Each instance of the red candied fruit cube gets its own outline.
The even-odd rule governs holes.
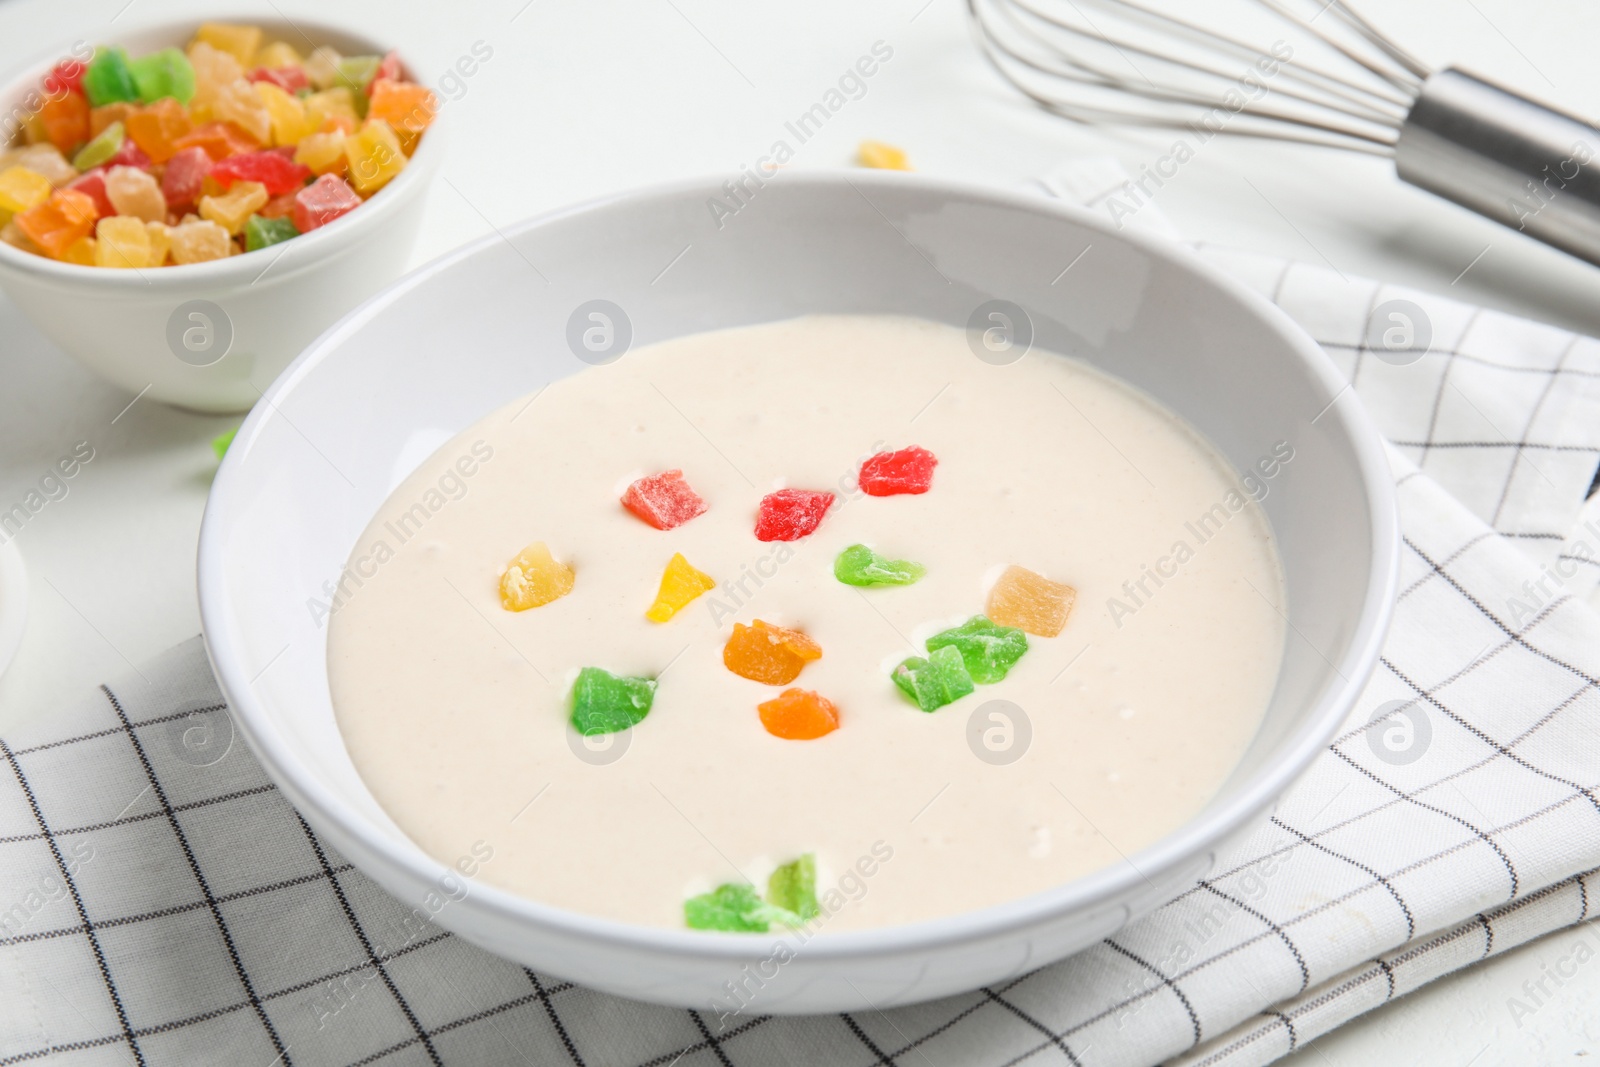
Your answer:
[[[58,63],[44,79],[43,84],[44,91],[51,96],[57,96],[66,93],[82,93],[81,82],[87,70],[87,65],[75,58]]]
[[[327,224],[333,221],[361,205],[362,201],[352,188],[340,177],[331,173],[324,175],[296,194],[292,220],[299,231],[303,234]]]
[[[912,446],[901,450],[875,454],[862,463],[859,475],[859,485],[866,494],[879,497],[903,494],[923,494],[930,488],[934,469],[938,461],[934,454],[918,446]]]
[[[268,82],[293,95],[299,90],[309,88],[309,81],[302,67],[294,65],[274,68],[258,67],[248,73],[247,77],[250,82]]]
[[[636,480],[630,484],[622,498],[623,505],[648,524],[660,530],[672,529],[705,512],[708,508],[703,499],[684,481],[681,470],[675,469]]]
[[[215,163],[210,170],[210,176],[226,189],[239,180],[263,184],[271,197],[300,189],[313,174],[305,165],[297,163],[272,149],[231,156]]]
[[[379,80],[384,79],[397,82],[403,80],[403,73],[400,60],[396,51],[392,50],[382,58],[376,71],[367,84],[366,91],[368,97],[372,95],[373,89]]]
[[[144,170],[148,172],[152,165],[152,160],[144,150],[130,137],[125,137],[121,146],[111,159],[106,162],[105,167],[109,168],[115,166],[129,166]]]
[[[69,183],[66,187],[89,196],[95,205],[97,217],[104,217],[117,214],[108,197],[105,186],[103,169],[95,168],[83,174]]]
[[[214,164],[211,157],[203,147],[190,147],[178,152],[167,161],[162,178],[162,190],[170,209],[177,211],[195,204],[202,192],[204,180]]]
[[[760,541],[793,541],[809,535],[817,529],[836,497],[831,492],[796,489],[781,489],[761,499],[755,533]]]

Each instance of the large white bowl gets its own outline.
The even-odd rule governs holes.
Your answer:
[[[1397,524],[1389,470],[1377,437],[1321,350],[1277,309],[1176,246],[1117,232],[1094,216],[1046,200],[895,174],[781,174],[731,217],[707,209],[721,181],[694,181],[613,197],[537,218],[449,255],[390,287],[327,332],[281,377],[241,429],[214,484],[199,542],[199,590],[207,647],[241,731],[284,793],[334,846],[401,900],[418,904],[447,871],[395,828],[357,776],[336,727],[325,670],[325,635],[311,609],[388,493],[440,444],[504,402],[585,367],[567,344],[569,318],[582,303],[602,297],[625,309],[637,345],[700,331],[822,312],[903,313],[965,326],[978,305],[997,297],[1027,309],[1040,347],[1081,357],[1146,390],[1188,419],[1243,471],[1283,440],[1296,450],[1264,501],[1285,565],[1291,627],[1281,675],[1264,723],[1237,770],[1201,815],[1120,865],[1003,906],[908,926],[816,936],[761,991],[757,1011],[814,1013],[912,1002],[992,983],[1082,949],[1178,894],[1212,869],[1218,852],[1254,827],[1329,741],[1373,668],[1394,594]],[[567,979],[637,999],[706,1008],[741,971],[771,956],[774,940],[635,927],[554,908],[478,883],[437,915],[437,922],[493,952]],[[1061,270],[1092,243],[1094,249],[1064,277]]]
[[[420,225],[426,187],[442,154],[438,122],[422,137],[406,169],[358,209],[329,224],[277,246],[213,262],[139,270],[96,268],[59,262],[0,243],[0,288],[51,341],[105,378],[137,394],[203,412],[248,411],[269,383],[317,336],[351,308],[399,276],[407,262]],[[382,54],[394,46],[338,27],[298,20],[255,20],[271,39],[332,45],[343,54]],[[75,46],[63,46],[24,66],[0,85],[0,104],[11,114],[57,61],[72,56]],[[160,23],[114,36],[133,56],[186,42],[200,20]]]

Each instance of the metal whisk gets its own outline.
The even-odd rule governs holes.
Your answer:
[[[1384,34],[1343,0],[1241,0],[1224,30],[1137,0],[966,0],[976,35],[987,58],[1005,78],[1045,110],[1080,123],[1137,125],[1186,131],[1203,142],[1220,133],[1310,144],[1393,157],[1400,178],[1597,265],[1600,261],[1600,177],[1589,164],[1600,155],[1600,129],[1456,68],[1433,70]]]

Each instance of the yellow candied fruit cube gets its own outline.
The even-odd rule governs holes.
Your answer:
[[[194,69],[195,81],[195,92],[190,104],[191,120],[196,124],[209,120],[211,102],[222,88],[244,77],[245,72],[239,60],[225,51],[220,50],[203,41],[195,41],[188,50],[188,57]],[[207,114],[203,116],[195,112],[203,108]]]
[[[646,618],[654,622],[663,623],[671,619],[676,613],[703,594],[717,585],[712,578],[692,566],[681,553],[675,553],[665,567],[655,601],[646,612]]]
[[[271,143],[273,126],[268,108],[256,91],[255,84],[241,78],[220,89],[209,103],[214,120],[232,122],[244,130],[259,144],[266,145]]]
[[[329,46],[324,45],[314,49],[307,58],[304,64],[304,70],[311,85],[319,90],[324,90],[335,84],[338,77],[338,65],[342,57],[338,51]]]
[[[277,146],[291,146],[299,144],[313,130],[306,116],[305,106],[300,99],[270,82],[262,81],[254,84],[254,89],[269,116],[271,129],[271,143]]]
[[[231,235],[239,234],[249,216],[266,204],[269,198],[266,188],[261,182],[237,182],[225,193],[215,196],[203,196],[198,205],[200,217],[220,225]]]
[[[232,254],[234,246],[226,229],[214,222],[187,216],[179,225],[172,228],[170,235],[170,254],[174,263],[180,265],[203,262],[224,258]]]
[[[260,27],[250,25],[215,22],[207,22],[201,24],[195,32],[194,42],[206,44],[230,55],[243,67],[251,64],[260,48],[263,32]]]
[[[344,149],[349,169],[349,179],[356,192],[364,197],[375,193],[402,171],[408,161],[392,128],[383,120],[373,120],[366,123],[359,133],[346,139]]]
[[[1027,633],[1045,637],[1056,637],[1065,626],[1076,599],[1076,590],[1071,586],[1053,581],[1019,566],[1012,565],[1007,567],[988,595],[986,615],[998,625],[1020,628]]]
[[[359,123],[352,94],[348,86],[340,86],[308,95],[303,99],[307,121],[314,132],[324,131],[326,124],[331,121],[347,132],[353,132]]]
[[[260,49],[250,66],[271,69],[303,65],[303,59],[293,46],[284,41],[273,41]]]
[[[167,213],[167,204],[159,183],[152,175],[138,168],[126,166],[114,166],[104,175],[104,185],[107,198],[118,215],[134,216],[145,221],[164,221]]]
[[[139,269],[150,265],[150,246],[149,235],[144,220],[130,216],[116,215],[99,219],[96,228],[95,266]]]
[[[48,199],[53,188],[48,178],[23,166],[11,166],[0,172],[0,210],[13,214],[27,210]]]
[[[57,189],[77,179],[81,175],[52,143],[16,147],[0,152],[0,172],[16,165],[23,167],[46,178]]]
[[[158,221],[150,221],[145,223],[150,245],[149,266],[156,267],[165,265],[172,245],[172,227]]]
[[[544,542],[531,542],[511,562],[500,579],[500,596],[503,607],[510,611],[521,611],[545,605],[570,593],[576,583],[572,568],[554,559]]]
[[[858,161],[863,167],[907,171],[912,170],[905,152],[897,147],[881,142],[867,140],[860,143],[858,147]]]
[[[294,161],[308,167],[318,176],[328,173],[342,174],[347,166],[344,150],[345,134],[334,131],[323,133],[311,133],[297,144]]]
[[[94,237],[85,236],[79,238],[68,247],[63,254],[62,261],[84,266],[98,266],[98,243]]]

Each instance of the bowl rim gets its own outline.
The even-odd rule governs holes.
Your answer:
[[[787,174],[783,183],[830,188],[854,198],[858,186],[916,191],[1051,215],[1130,245],[1174,267],[1199,275],[1264,320],[1299,357],[1326,393],[1325,416],[1336,419],[1350,440],[1369,507],[1372,563],[1362,607],[1335,671],[1345,684],[1328,688],[1272,760],[1239,785],[1231,799],[1109,866],[1033,894],[970,911],[903,924],[809,936],[775,931],[759,942],[739,935],[646,926],[571,911],[474,879],[460,906],[562,937],[701,962],[730,963],[769,951],[775,939],[803,947],[812,962],[840,961],[958,946],[1041,926],[1070,912],[1112,905],[1139,886],[1211,852],[1273,804],[1321,753],[1345,720],[1378,661],[1398,586],[1400,542],[1396,491],[1383,441],[1362,405],[1338,402],[1350,388],[1327,355],[1283,310],[1176,241],[1117,228],[1090,210],[1035,194],[978,183],[889,171],[814,169]],[[709,175],[650,184],[542,212],[473,240],[409,273],[359,305],[312,342],[272,384],[244,422],[217,473],[202,519],[197,552],[197,584],[204,642],[214,673],[252,750],[278,785],[381,862],[416,885],[432,885],[455,872],[408,840],[401,843],[357,815],[295,760],[277,735],[270,712],[254,690],[224,582],[224,525],[245,497],[238,471],[272,414],[336,345],[402,294],[481,251],[558,221],[623,204],[675,199],[716,187],[725,176]],[[453,928],[457,912],[444,908],[440,925]]]
[[[215,289],[256,281],[268,264],[245,253],[200,263],[122,270],[62,262],[0,242],[0,267],[42,277],[62,284],[86,286],[108,296],[120,292],[149,293],[202,287]],[[317,261],[317,249],[322,249],[324,258],[332,257],[383,221],[401,201],[420,194],[438,163],[440,118],[446,109],[440,105],[404,169],[357,208],[328,224],[294,238],[298,270]],[[83,39],[78,39],[51,49],[18,66],[0,82],[0,108],[20,107],[20,99]],[[383,54],[390,50],[362,31],[340,23],[312,19],[252,18],[251,25],[287,25],[314,39],[336,36],[357,40]],[[132,24],[122,30],[121,37],[189,33],[204,20],[191,17]],[[0,152],[14,146],[0,144]]]

